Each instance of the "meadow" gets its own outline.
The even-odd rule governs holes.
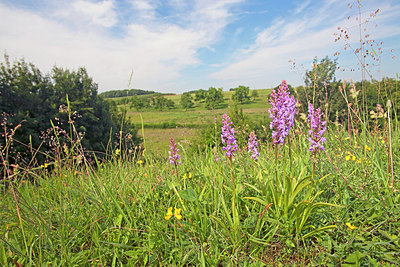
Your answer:
[[[61,146],[46,164],[29,168],[3,164],[0,201],[0,265],[5,266],[113,266],[285,266],[289,265],[348,266],[390,266],[400,264],[400,240],[399,133],[398,121],[390,116],[376,117],[370,127],[360,123],[349,130],[348,125],[328,122],[325,134],[324,150],[310,151],[309,122],[297,116],[283,144],[277,145],[270,136],[258,137],[258,155],[256,160],[248,142],[238,142],[237,149],[230,150],[223,144],[220,135],[215,135],[216,146],[207,148],[198,153],[189,153],[179,136],[194,135],[195,127],[167,129],[162,133],[157,127],[144,127],[159,124],[164,121],[202,126],[204,122],[217,120],[216,127],[225,129],[227,135],[237,125],[221,122],[226,109],[208,111],[197,108],[183,113],[179,110],[140,113],[130,110],[127,115],[138,125],[143,124],[145,139],[144,151],[124,151],[116,150],[101,161],[85,153],[79,144],[79,139],[71,138],[69,152]],[[256,102],[242,108],[252,116],[266,116],[269,108],[267,95],[260,95]],[[10,141],[2,150],[2,160],[11,146]],[[168,140],[153,144],[161,136]],[[154,153],[154,147],[165,152]]]
[[[160,154],[167,154],[169,139],[172,135],[177,142],[181,142],[186,147],[195,142],[206,126],[214,123],[215,118],[221,120],[223,113],[228,113],[234,104],[232,97],[234,92],[233,91],[223,92],[224,102],[221,108],[209,110],[204,107],[204,103],[196,102],[193,108],[187,109],[183,109],[180,105],[180,95],[169,95],[165,98],[170,99],[175,103],[175,108],[167,110],[160,111],[152,109],[146,109],[139,111],[135,110],[128,104],[122,105],[118,105],[118,109],[125,109],[127,112],[127,117],[136,127],[140,136],[144,134],[147,144],[147,149],[153,153]],[[261,121],[268,117],[268,99],[271,89],[254,89],[258,92],[258,97],[246,103],[237,105],[242,110],[244,114],[254,121]]]

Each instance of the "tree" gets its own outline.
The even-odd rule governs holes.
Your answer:
[[[332,60],[326,57],[319,61],[316,57],[313,62],[313,70],[307,70],[305,74],[305,78],[304,82],[306,86],[304,87],[298,87],[295,91],[298,97],[298,99],[301,105],[301,112],[307,112],[308,103],[313,103],[315,108],[321,108],[327,116],[335,116],[332,113],[332,105],[336,105],[338,107],[343,105],[343,98],[340,93],[339,88],[340,83],[336,82],[335,76],[335,72],[337,68],[337,64],[336,60]],[[293,93],[293,89],[291,88],[291,92]]]
[[[39,147],[44,151],[49,151],[51,143],[44,143],[42,133],[49,129],[51,134],[55,130],[50,122],[66,133],[71,134],[71,126],[68,116],[59,110],[59,106],[69,104],[70,111],[74,112],[75,118],[74,125],[78,132],[84,136],[82,143],[87,150],[105,152],[108,143],[115,140],[115,135],[110,136],[110,129],[120,132],[121,124],[131,134],[133,142],[139,143],[134,126],[129,123],[101,97],[97,96],[97,86],[84,68],[80,68],[75,71],[54,67],[51,73],[44,75],[31,63],[26,63],[23,59],[12,64],[5,55],[5,63],[0,63],[0,114],[8,114],[9,118],[8,122],[17,125],[22,122],[21,126],[15,133],[14,138],[18,141],[15,145],[16,151],[31,157],[25,146],[19,144],[19,142],[35,148]],[[65,136],[66,140],[72,136]]]
[[[233,100],[241,104],[246,102],[250,100],[249,93],[249,87],[246,87],[241,85],[236,88],[234,88],[234,92],[235,91],[232,97]]]
[[[196,91],[195,94],[195,101],[197,101],[201,102],[206,99],[207,95],[207,92],[205,90],[201,89],[200,89]]]
[[[175,107],[175,103],[170,99],[166,99],[161,93],[157,93],[155,97],[154,99],[153,97],[154,108],[161,111],[167,108],[170,109]]]
[[[182,108],[187,109],[192,108],[194,104],[193,102],[193,98],[191,94],[186,92],[181,95],[181,103],[180,101]]]
[[[252,90],[251,97],[253,100],[254,102],[259,96],[259,95],[257,91],[258,90]]]
[[[306,71],[305,76],[305,86],[310,87],[323,88],[325,84],[336,81],[335,80],[335,72],[337,68],[337,63],[336,59],[332,60],[327,57],[324,57],[319,63],[317,58],[314,58],[313,63],[313,69],[311,70]]]
[[[136,109],[137,111],[141,110],[145,108],[148,108],[150,104],[150,100],[149,97],[139,97],[136,95],[135,95],[130,98],[130,103],[131,101],[130,107]]]
[[[222,88],[219,88],[217,89],[211,86],[207,92],[206,101],[206,108],[208,109],[212,109],[216,108],[219,104],[223,103],[224,99],[223,100]]]

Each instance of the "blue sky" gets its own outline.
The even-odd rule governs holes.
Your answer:
[[[84,66],[99,85],[99,92],[114,89],[123,89],[128,87],[130,75],[133,71],[130,87],[165,92],[180,93],[201,88],[222,87],[225,91],[243,84],[253,89],[277,86],[284,78],[291,85],[302,85],[305,71],[311,69],[313,59],[327,56],[338,59],[339,67],[336,78],[361,80],[357,56],[350,50],[360,48],[360,21],[362,41],[371,40],[364,48],[372,51],[371,44],[379,56],[379,62],[367,55],[368,70],[372,78],[379,79],[384,76],[395,77],[400,71],[400,0],[366,0],[362,1],[330,0],[246,0],[69,0],[0,0],[0,52],[8,54],[11,59],[25,58],[46,73],[55,65],[71,69]],[[349,39],[336,42],[334,34],[339,32],[338,27],[347,31]],[[357,20],[360,13],[361,20]]]

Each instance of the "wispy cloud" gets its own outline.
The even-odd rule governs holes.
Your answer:
[[[73,0],[75,1],[66,2],[70,4],[60,6],[60,9],[56,10],[54,14],[55,15],[67,21],[76,25],[88,24],[91,26],[93,25],[98,26],[109,27],[114,26],[117,22],[117,15],[114,9],[114,1],[110,0],[106,0],[99,2],[93,2],[85,0]]]
[[[145,19],[154,19],[156,16],[157,1],[141,0],[132,0],[131,3],[131,4],[133,8],[137,13],[136,13],[140,18]]]
[[[151,90],[168,91],[189,90],[214,86],[228,88],[243,84],[261,88],[273,86],[285,79],[294,84],[301,83],[301,78],[291,72],[288,60],[295,59],[300,64],[307,64],[316,56],[332,55],[336,49],[340,49],[344,44],[334,43],[333,35],[339,26],[347,27],[353,36],[358,28],[346,17],[357,15],[357,10],[348,8],[346,3],[340,0],[326,0],[316,3],[312,1],[294,1],[291,8],[287,9],[284,14],[278,16],[268,11],[270,6],[261,1],[256,4],[242,0],[101,0],[43,0],[34,6],[28,4],[8,5],[0,3],[0,53],[6,51],[13,58],[24,57],[46,72],[51,70],[54,64],[73,69],[84,65],[99,85],[100,91],[126,88],[132,70],[133,78],[131,86]],[[376,21],[380,27],[372,31],[376,38],[384,38],[388,36],[398,36],[400,31],[400,5],[394,0],[383,0],[377,4],[375,0],[365,0],[364,17],[377,7],[383,11],[377,16]],[[251,19],[252,24],[245,24]],[[356,38],[350,42],[358,42]],[[191,76],[183,76],[191,72]]]
[[[230,14],[228,10],[230,5],[239,2],[238,0],[212,1],[196,1],[188,12],[191,14],[186,25],[167,23],[161,18],[157,17],[157,1],[134,0],[130,2],[134,14],[151,19],[152,23],[140,23],[137,19],[120,26],[123,32],[123,36],[113,37],[111,32],[99,29],[112,27],[116,25],[118,16],[114,1],[108,0],[97,2],[77,0],[63,6],[55,5],[58,9],[53,11],[54,17],[45,17],[32,11],[13,8],[0,4],[0,35],[1,41],[0,50],[5,50],[13,57],[19,57],[23,56],[48,72],[55,63],[70,68],[76,68],[83,65],[87,67],[90,73],[99,84],[101,90],[120,88],[125,88],[131,72],[133,71],[133,87],[165,91],[175,88],[174,80],[181,78],[181,71],[186,67],[201,63],[196,52],[201,48],[212,44],[219,31],[224,28],[228,21]],[[91,26],[97,30],[88,30]]]
[[[349,25],[347,18],[348,14],[356,14],[355,10],[351,10],[340,1],[331,0],[322,2],[317,6],[311,6],[309,1],[293,9],[291,13],[299,15],[276,18],[271,25],[264,30],[260,31],[255,40],[255,42],[246,49],[238,50],[231,63],[225,65],[225,67],[211,74],[210,77],[216,80],[225,81],[225,86],[229,87],[240,81],[245,84],[255,84],[256,87],[270,87],[279,84],[282,79],[289,79],[289,83],[298,84],[302,84],[302,76],[291,72],[289,60],[296,60],[296,62],[304,63],[311,62],[314,57],[321,58],[327,56],[333,57],[334,52],[342,49],[344,43],[334,43],[334,38],[333,34],[337,31],[338,26]],[[390,10],[386,18],[382,18],[381,23],[385,24],[388,19],[395,16],[400,17],[398,11],[399,5],[381,4],[381,6]],[[392,30],[399,28],[400,23],[384,26],[389,29],[376,34],[377,37],[383,38],[393,35],[399,35]],[[351,32],[353,38],[348,41],[351,43],[358,42],[359,38],[359,33]],[[373,10],[376,5],[369,5],[369,10]],[[358,27],[351,30],[357,31]]]

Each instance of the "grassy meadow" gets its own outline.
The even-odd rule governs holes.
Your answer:
[[[0,183],[0,266],[306,266],[391,266],[400,264],[400,227],[399,126],[397,120],[390,120],[386,117],[376,118],[376,126],[348,133],[348,125],[329,123],[327,127],[325,149],[314,158],[310,155],[307,124],[298,116],[284,146],[275,147],[268,136],[265,142],[259,142],[259,158],[255,161],[247,151],[247,143],[239,143],[239,149],[232,158],[226,157],[221,147],[207,148],[203,153],[189,153],[182,140],[194,138],[204,125],[216,117],[219,122],[230,104],[229,93],[225,93],[227,107],[213,112],[197,106],[192,110],[175,109],[161,112],[128,110],[128,116],[139,127],[144,126],[146,151],[133,152],[116,150],[103,161],[84,153],[78,144],[71,144],[75,152],[55,154],[52,160],[43,165],[28,168],[3,164],[2,171],[5,178]],[[264,90],[254,103],[241,106],[253,120],[267,115],[268,90]],[[170,164],[167,151],[170,137],[177,139],[181,164]],[[164,129],[154,127],[165,122],[174,122],[180,126]],[[11,146],[2,148],[2,160]],[[179,96],[169,96],[176,101]],[[59,151],[66,151],[60,144]]]
[[[202,128],[214,123],[215,117],[221,122],[222,115],[229,112],[234,103],[232,99],[233,91],[223,92],[224,100],[222,107],[214,110],[206,110],[202,101],[201,103],[195,102],[194,108],[186,109],[181,108],[180,103],[180,99],[181,95],[167,95],[166,98],[175,102],[175,108],[161,111],[150,109],[139,111],[134,110],[129,104],[117,106],[121,109],[126,109],[128,119],[135,124],[140,136],[144,134],[148,150],[158,154],[160,153],[167,154],[169,139],[172,135],[178,142],[182,142],[186,146],[190,145],[201,133]],[[259,96],[247,103],[237,105],[252,120],[257,121],[261,121],[269,116],[268,111],[268,99],[271,89],[256,89]],[[142,121],[143,123],[143,132],[142,129]]]

